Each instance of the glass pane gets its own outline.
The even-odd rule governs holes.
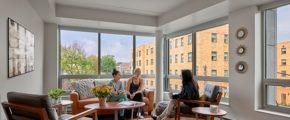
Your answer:
[[[191,41],[192,33],[176,37],[169,39],[169,46],[175,45],[173,46],[175,47],[169,47],[169,58],[168,56],[169,62],[169,69],[168,73],[172,75],[180,75],[181,71],[181,70],[186,69],[192,70],[192,43],[192,39]]]
[[[132,58],[133,40],[133,36],[131,35],[126,35],[108,34],[102,33],[101,36],[101,74],[111,74],[112,70],[115,68],[116,68],[123,74],[131,74],[132,72]]]
[[[136,36],[136,68],[140,68],[142,73],[142,74],[147,75],[151,74],[155,74],[155,65],[156,67],[155,60],[156,56],[155,41],[155,37],[154,37]]]
[[[227,82],[220,82],[206,81],[198,80],[199,89],[200,95],[203,95],[204,93],[205,86],[206,84],[217,85],[221,87],[223,92],[222,99],[221,101],[224,102],[228,102],[229,94],[229,83]]]
[[[61,56],[61,60],[60,64],[61,68],[61,74],[64,75],[71,74],[69,75],[78,74],[98,74],[98,35],[97,33],[89,32],[73,31],[65,30],[61,30],[60,32]]]
[[[286,107],[290,108],[290,87],[273,86],[268,86],[267,97],[267,104],[270,105],[278,106],[282,107]]]
[[[285,5],[287,6],[279,7],[279,8],[266,11],[266,16],[267,14],[266,20],[267,20],[266,24],[267,28],[275,28],[276,26],[276,29],[266,29],[266,59],[266,74],[267,78],[289,79],[290,79],[290,50],[289,52],[290,46],[290,28],[289,30],[290,24],[285,16],[289,16],[290,9],[290,5]],[[276,14],[276,18],[272,16]],[[276,35],[274,34],[277,33]]]
[[[229,46],[226,41],[225,43],[223,39],[228,39],[227,35],[229,34],[229,25],[227,24],[225,25],[224,25],[196,32],[196,72],[197,76],[223,76],[228,73],[224,73],[225,70],[226,72],[229,68],[229,61],[226,59],[230,56],[228,56]]]

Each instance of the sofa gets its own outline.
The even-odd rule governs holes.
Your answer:
[[[72,114],[77,114],[86,110],[84,107],[84,106],[88,104],[96,103],[98,102],[98,98],[94,97],[93,98],[79,99],[81,98],[79,93],[77,91],[73,90],[71,91],[70,98],[72,102],[73,100],[72,109]],[[144,89],[143,94],[144,95],[143,100],[145,102],[145,106],[143,107],[144,111],[144,112],[148,112],[150,115],[154,108],[154,90]],[[100,110],[99,112],[98,110],[98,115],[107,115],[114,114],[114,111],[110,110]],[[107,84],[109,80],[107,81],[100,81],[96,80],[93,82],[96,82],[96,85],[101,84]],[[124,86],[125,84],[126,86],[126,81],[122,81]]]

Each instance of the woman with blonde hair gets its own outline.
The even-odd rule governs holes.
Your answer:
[[[126,90],[127,96],[130,100],[143,102],[143,91],[144,81],[141,77],[141,70],[140,68],[136,68],[134,71],[134,72],[133,76],[129,79],[127,83]],[[141,109],[141,114],[139,111],[137,114],[138,117],[141,118],[145,118],[143,117],[144,113],[143,108],[139,108]]]

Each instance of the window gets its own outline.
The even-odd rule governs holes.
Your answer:
[[[179,85],[175,84],[175,90],[178,90],[178,86]]]
[[[146,49],[146,55],[148,55],[148,53],[149,49]]]
[[[286,54],[286,50],[287,51],[285,47],[283,45],[283,48],[281,48],[281,54]]]
[[[150,85],[153,86],[153,81],[150,81]]]
[[[151,48],[151,54],[155,53],[154,52],[154,48]]]
[[[170,39],[169,44],[169,48],[172,49],[172,41]]]
[[[281,73],[281,77],[286,77],[286,70],[282,70]]]
[[[146,66],[148,66],[148,60],[146,60]]]
[[[227,44],[228,44],[229,40],[229,35],[228,34],[224,34],[224,43]]]
[[[224,61],[228,61],[229,60],[228,56],[228,52],[224,52]]]
[[[192,35],[190,33],[188,36],[188,45],[191,45],[192,43]]]
[[[217,61],[217,52],[216,51],[212,51],[211,56],[211,60],[213,61]]]
[[[282,59],[281,61],[281,65],[284,66],[286,66],[286,59]]]
[[[216,69],[212,69],[211,72],[211,76],[215,77],[216,75],[217,77],[217,73]]]
[[[224,77],[229,77],[229,71],[228,70],[224,70]]]
[[[188,62],[192,62],[192,52],[189,52],[188,55]]]
[[[141,57],[141,51],[139,51],[139,57]]]
[[[169,62],[171,65],[172,61],[172,56],[170,54],[169,58]]]
[[[154,65],[154,62],[152,58],[151,61],[151,65]]]
[[[175,70],[175,75],[178,75],[178,70]]]
[[[281,112],[288,114],[290,114],[290,104],[289,97],[287,101],[286,96],[290,94],[290,76],[286,73],[290,71],[290,70],[287,64],[287,59],[290,54],[285,54],[287,53],[287,49],[290,44],[290,36],[284,33],[290,33],[290,29],[288,29],[290,26],[289,19],[285,16],[289,16],[290,9],[290,5],[281,5],[281,6],[269,8],[266,9],[262,12],[264,20],[263,21],[264,28],[263,33],[264,42],[263,47],[263,54],[264,58],[263,69],[264,74],[262,83],[264,88],[262,93],[266,96],[262,99],[263,104],[263,108],[274,111]]]
[[[175,63],[178,63],[178,55],[176,53],[175,58]]]
[[[217,33],[211,33],[211,39],[212,43],[217,43]]]
[[[178,39],[175,39],[175,48],[179,47],[178,46]]]
[[[150,70],[150,74],[154,74],[153,70]]]
[[[181,37],[180,44],[181,48],[182,47],[184,46],[183,37]]]
[[[179,62],[183,63],[184,59],[184,54],[182,52],[181,57],[181,61]]]

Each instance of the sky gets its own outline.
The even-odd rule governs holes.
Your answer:
[[[108,55],[114,55],[117,62],[125,62],[129,63],[131,59],[130,60],[131,54],[131,49],[133,49],[133,36],[129,35],[125,35],[111,34],[102,33],[101,36],[101,56]],[[82,46],[85,52],[88,56],[91,55],[97,55],[98,53],[98,35],[97,33],[89,32],[71,31],[65,30],[61,30],[61,45],[64,46],[70,46],[76,43]],[[151,42],[155,42],[155,37],[136,36],[136,46],[137,46]]]
[[[281,41],[290,40],[290,5],[286,5],[286,6],[281,7],[277,9],[277,41]]]

